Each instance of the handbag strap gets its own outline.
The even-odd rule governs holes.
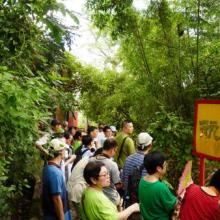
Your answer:
[[[123,140],[123,141],[120,148],[119,154],[117,158],[117,162],[118,162],[122,152],[123,147],[125,142],[128,137],[127,135]]]

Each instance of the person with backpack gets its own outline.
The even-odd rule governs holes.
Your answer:
[[[146,175],[146,171],[143,164],[144,157],[152,148],[152,143],[153,139],[147,132],[143,132],[138,135],[136,143],[138,152],[132,155],[131,155],[126,159],[125,164],[123,168],[122,175],[122,181],[124,185],[125,198],[124,196],[125,207],[126,207],[136,202],[138,202],[138,185],[140,180],[142,176]]]
[[[96,149],[94,148],[92,143],[93,141],[92,137],[89,135],[84,135],[82,138],[82,145],[77,149],[75,153],[76,157],[76,159],[75,159],[72,167],[72,171],[74,167],[83,157],[89,157],[93,156],[94,153]]]

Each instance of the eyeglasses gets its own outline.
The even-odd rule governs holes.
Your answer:
[[[109,176],[109,175],[108,171],[107,173],[102,174],[97,177],[105,177]]]

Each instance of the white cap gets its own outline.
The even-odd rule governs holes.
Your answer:
[[[56,138],[54,139],[52,139],[49,144],[51,149],[55,151],[58,151],[68,148],[68,145],[61,141],[60,139]]]
[[[137,146],[139,146],[143,149],[147,146],[151,144],[152,144],[152,142],[153,138],[146,132],[143,132],[139,134],[137,138]]]
[[[111,125],[110,128],[112,131],[113,132],[117,132],[117,130],[115,126]]]

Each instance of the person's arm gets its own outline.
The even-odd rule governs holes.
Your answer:
[[[120,171],[119,173],[118,165],[114,162],[113,162],[111,167],[110,176],[112,180],[112,181],[114,184],[117,190],[123,188],[123,184],[120,177]]]
[[[40,152],[44,154],[46,156],[50,155],[49,154],[49,153],[42,145],[36,144],[36,148],[40,150]]]
[[[116,220],[126,220],[132,213],[136,212],[140,212],[139,205],[138,203],[134,203],[134,204],[130,206],[124,210],[118,213],[118,219]]]
[[[125,143],[127,146],[126,150],[127,149],[128,156],[133,154],[137,152],[136,151],[133,140],[129,137],[129,138],[126,139]]]
[[[56,213],[59,220],[65,220],[64,216],[63,205],[61,198],[61,196],[59,195],[53,195],[52,198],[54,204],[55,210]]]
[[[76,159],[76,155],[72,155],[71,157],[70,155],[70,158],[66,160],[64,165],[66,166],[71,163]]]

